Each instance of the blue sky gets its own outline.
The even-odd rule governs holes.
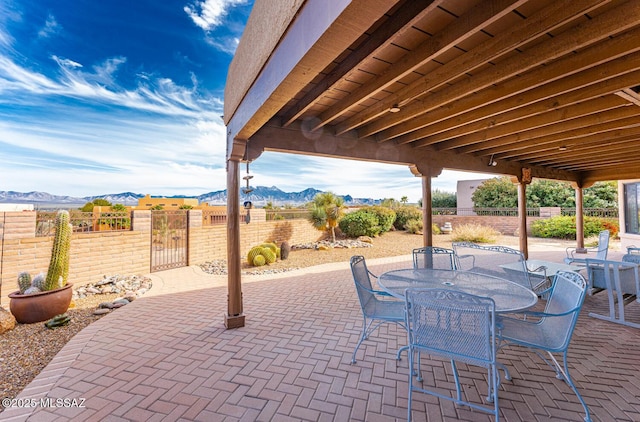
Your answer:
[[[89,196],[128,191],[154,195],[197,195],[226,188],[225,157],[226,143],[224,126],[221,119],[226,72],[251,9],[252,0],[0,0],[0,190],[41,191],[58,195]],[[269,153],[265,153],[250,166],[254,185],[276,186],[287,192],[297,192],[309,187],[360,197],[382,198],[407,196],[412,203],[421,197],[420,179],[412,176],[407,167]],[[457,179],[478,179],[485,175],[446,171],[432,182],[435,189],[454,192]]]

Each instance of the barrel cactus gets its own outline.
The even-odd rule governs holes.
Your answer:
[[[276,262],[280,254],[280,249],[275,243],[271,242],[264,242],[259,245],[252,247],[247,254],[247,264],[254,266],[261,266],[266,264],[270,264]]]

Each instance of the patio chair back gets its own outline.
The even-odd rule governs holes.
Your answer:
[[[557,378],[564,379],[574,392],[582,405],[586,415],[585,420],[590,421],[590,414],[585,402],[572,381],[569,371],[567,360],[567,354],[569,346],[585,297],[587,284],[585,279],[578,272],[560,271],[556,274],[544,312],[531,312],[527,313],[541,318],[535,321],[507,317],[501,318],[501,325],[500,336],[501,348],[511,345],[517,345],[525,347],[534,352],[544,360],[555,372]],[[562,353],[563,365],[561,366],[552,353]],[[547,359],[539,352],[544,352],[548,355]]]
[[[428,246],[426,247],[417,248],[413,250],[413,267],[416,269],[434,269],[455,270],[455,258],[454,260],[455,252],[451,249],[438,247]]]
[[[492,299],[444,289],[407,289],[405,295],[407,314],[407,325],[409,341],[409,388],[408,419],[411,420],[412,395],[414,391],[430,394],[440,398],[469,406],[475,409],[494,414],[498,420],[498,397],[497,390],[498,380],[496,356],[496,345],[495,304]],[[419,353],[443,357],[451,360],[456,388],[456,395],[441,389],[426,389],[427,381],[420,387],[414,385],[414,366],[418,355],[418,379],[421,379]],[[488,401],[494,404],[490,407],[483,404],[466,400],[461,393],[456,362],[463,362],[467,364],[489,368],[488,388]]]
[[[486,246],[468,242],[453,242],[453,248],[455,252],[456,265],[456,269],[480,273],[507,279],[533,290],[533,284],[526,266],[526,261],[521,251],[503,246]]]
[[[634,254],[628,254],[624,256],[622,261],[600,260],[595,260],[587,259],[586,263],[589,282],[590,292],[606,291],[609,305],[609,315],[604,315],[593,312],[589,314],[592,317],[636,328],[640,328],[640,323],[627,321],[625,315],[625,306],[638,300],[640,293],[640,272],[639,267],[640,259],[640,255]]]
[[[352,355],[352,363],[356,363],[356,354],[361,344],[365,340],[383,323],[390,322],[398,324],[404,328],[405,327],[404,302],[400,300],[392,298],[389,294],[383,291],[377,290],[373,287],[371,280],[372,273],[368,270],[364,256],[353,256],[350,260],[350,264],[359,301],[363,317],[363,327],[361,335]]]
[[[580,249],[574,248],[567,248],[566,252],[567,256],[564,261],[568,264],[576,264],[585,266],[587,258],[601,260],[606,260],[608,253],[610,234],[609,230],[602,230],[598,236],[598,244],[594,247]],[[591,255],[587,254],[591,253]]]
[[[587,283],[583,276],[578,273],[569,271],[559,271],[556,274],[544,312],[546,314],[558,315],[565,314],[561,316],[545,316],[540,319],[539,324],[545,333],[546,340],[542,347],[550,351],[556,351],[561,352],[566,350],[570,342],[585,296]]]

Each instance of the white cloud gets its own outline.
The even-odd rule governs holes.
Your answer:
[[[210,30],[221,25],[223,23],[223,19],[227,14],[229,8],[239,5],[246,4],[248,0],[205,0],[201,1],[197,1],[184,7],[184,10],[190,17],[196,25],[206,31]]]
[[[53,15],[49,14],[43,28],[38,32],[38,38],[48,38],[58,33],[64,28],[60,25],[57,21]]]

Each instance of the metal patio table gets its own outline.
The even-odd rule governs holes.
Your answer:
[[[378,281],[380,288],[395,297],[404,299],[405,290],[413,288],[444,288],[493,299],[495,303],[496,313],[507,313],[516,312],[528,309],[534,306],[538,300],[537,294],[528,288],[506,279],[491,276],[467,271],[458,271],[427,269],[402,269],[386,272],[380,275]]]

